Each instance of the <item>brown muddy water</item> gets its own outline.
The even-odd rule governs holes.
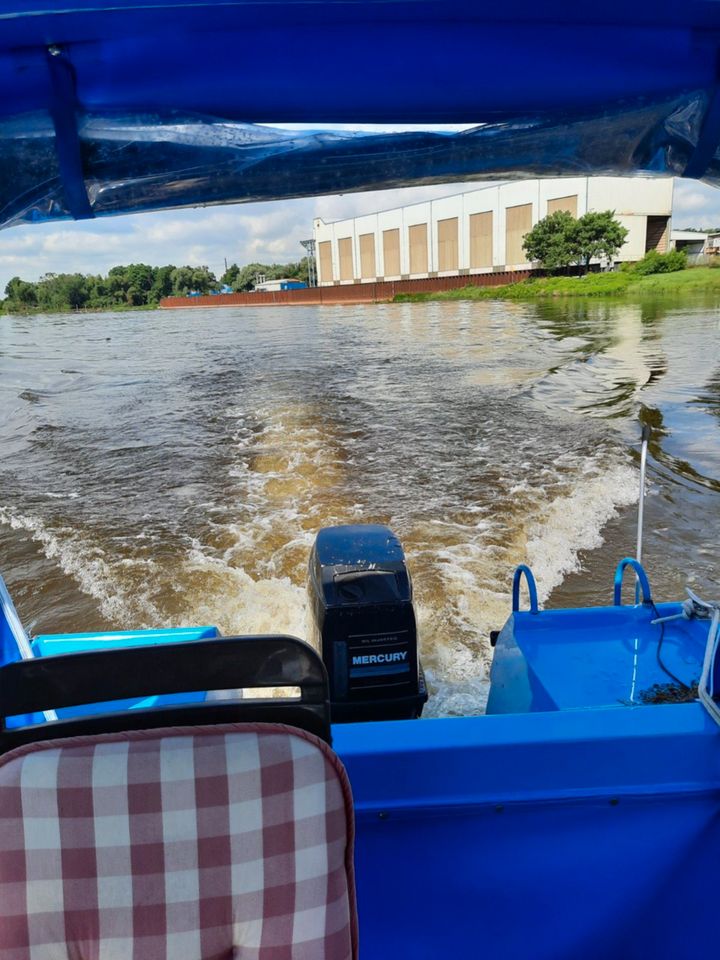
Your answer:
[[[322,525],[351,522],[389,522],[405,545],[415,586],[423,658],[431,685],[430,715],[481,712],[486,698],[491,630],[500,627],[508,612],[510,575],[518,561],[532,564],[546,606],[610,603],[613,565],[634,550],[640,416],[656,428],[649,462],[645,562],[659,599],[679,598],[686,582],[704,597],[719,598],[717,550],[720,535],[720,312],[712,305],[480,302],[312,308],[208,309],[74,316],[0,317],[0,568],[25,623],[33,633],[213,623],[225,633],[286,632],[306,636],[305,566],[314,535]]]

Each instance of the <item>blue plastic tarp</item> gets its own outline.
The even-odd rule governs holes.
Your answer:
[[[101,215],[197,204],[263,200],[468,179],[634,173],[699,177],[716,183],[719,174],[720,106],[717,95],[720,4],[713,2],[580,5],[520,2],[502,6],[476,2],[258,0],[254,2],[85,2],[53,7],[0,1],[0,224]],[[457,132],[356,133],[349,129],[321,132],[322,124],[369,124],[463,124],[470,128]],[[313,130],[288,131],[272,124],[311,123]]]

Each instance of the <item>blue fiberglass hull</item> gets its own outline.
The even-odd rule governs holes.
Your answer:
[[[714,949],[716,906],[713,878],[720,853],[720,747],[717,727],[697,703],[692,704],[338,726],[333,729],[334,745],[347,768],[353,789],[356,814],[356,863],[362,955],[377,960],[491,957],[495,960],[600,960],[647,957],[671,960],[690,956],[689,949]]]

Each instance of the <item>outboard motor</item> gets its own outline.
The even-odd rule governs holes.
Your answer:
[[[427,693],[418,657],[416,624],[412,599],[412,587],[401,543],[388,527],[380,525],[348,525],[325,528],[319,532],[310,556],[308,585],[314,643],[320,651],[329,674],[332,722],[343,722],[415,718],[421,714]]]

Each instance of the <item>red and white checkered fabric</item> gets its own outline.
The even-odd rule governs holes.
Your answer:
[[[356,960],[357,930],[352,859],[353,827],[351,791],[342,764],[326,745],[308,733],[279,725],[229,724],[70,738],[20,747],[0,758],[0,960],[312,960]]]

